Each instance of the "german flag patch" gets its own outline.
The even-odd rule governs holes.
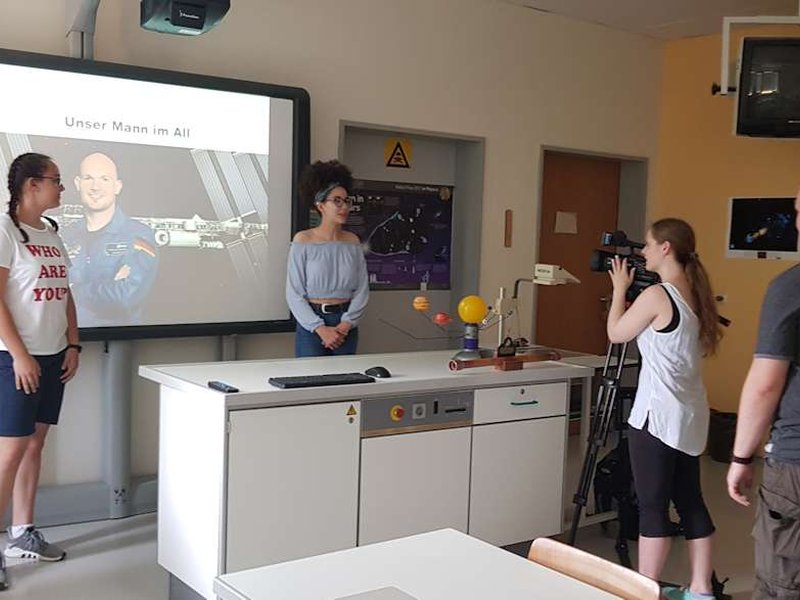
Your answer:
[[[156,257],[156,253],[154,248],[149,243],[144,240],[140,238],[136,238],[133,243],[133,249],[139,251],[143,252],[154,258]]]

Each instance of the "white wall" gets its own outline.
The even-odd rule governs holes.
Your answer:
[[[139,3],[133,0],[102,0],[95,39],[96,59],[101,60],[305,87],[311,95],[311,158],[336,156],[340,119],[486,138],[485,186],[479,292],[487,299],[495,298],[498,287],[530,274],[537,245],[536,209],[540,193],[539,169],[541,145],[654,159],[662,49],[654,40],[536,12],[498,0],[235,0],[219,28],[197,39],[149,33],[139,28]],[[69,389],[62,422],[48,449],[43,484],[98,480],[101,469],[101,402],[98,397],[100,346],[95,344],[83,355],[83,370]],[[28,0],[3,3],[0,44],[8,48],[65,55],[64,0]],[[144,473],[155,471],[157,449],[156,388],[140,380],[134,388],[134,471]],[[216,349],[214,340],[173,340],[138,344],[136,357],[148,363],[212,359]],[[292,353],[291,334],[242,338],[241,357],[281,356]],[[503,248],[503,210],[514,209],[514,248]],[[523,308],[523,335],[530,329],[530,309]],[[30,90],[4,90],[4,94]]]

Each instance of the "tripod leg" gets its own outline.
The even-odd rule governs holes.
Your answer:
[[[715,600],[732,600],[732,595],[724,593],[724,586],[729,578],[726,578],[721,581],[719,581],[715,571],[712,571],[712,589],[714,596]]]
[[[623,566],[632,570],[632,564],[630,558],[628,545],[627,541],[622,533],[622,529],[620,526],[620,531],[618,534],[615,546],[619,562]]]
[[[622,498],[618,500],[618,530],[615,547],[620,565],[633,569],[629,553],[628,538],[626,533],[630,531],[629,527],[631,522],[632,515],[636,509],[629,499]]]
[[[583,463],[578,488],[573,498],[575,507],[567,543],[574,545],[583,509],[586,505],[588,496],[595,470],[599,451],[606,443],[614,409],[615,401],[619,380],[619,372],[613,379],[607,376],[610,366],[610,359],[615,348],[615,344],[609,344],[603,375],[603,383],[598,391],[596,411],[592,424],[590,437]]]
[[[593,424],[591,437],[583,463],[578,488],[573,498],[575,507],[568,540],[569,545],[574,545],[575,540],[583,509],[586,505],[589,491],[595,470],[598,454],[604,443],[605,433],[601,428],[606,421],[601,413],[605,411],[609,405],[613,405],[614,399],[614,390],[609,388],[601,387],[597,413]]]

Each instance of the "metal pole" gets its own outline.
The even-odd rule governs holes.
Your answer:
[[[109,516],[114,519],[131,515],[130,491],[131,479],[130,459],[131,451],[132,345],[131,341],[113,341],[108,343],[103,365],[103,396],[105,400],[105,423],[106,437],[104,441],[106,453],[105,480],[109,487]]]
[[[68,52],[70,57],[90,60],[94,58],[94,49],[93,38],[95,30],[97,11],[101,0],[67,0],[67,30],[66,35]]]
[[[505,304],[503,301],[505,298],[505,287],[499,287],[499,296],[497,300],[497,306],[499,318],[498,327],[498,347],[502,346],[505,338],[504,336],[505,308]]]
[[[237,360],[238,349],[237,344],[237,335],[227,335],[225,336],[220,336],[217,355],[218,360],[227,362],[228,361],[233,361]]]

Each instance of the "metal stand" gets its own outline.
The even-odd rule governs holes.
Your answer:
[[[587,503],[588,496],[594,477],[599,452],[606,444],[615,414],[617,419],[617,429],[621,429],[621,412],[617,405],[618,395],[622,373],[624,367],[628,344],[609,344],[602,375],[602,381],[597,396],[596,410],[592,425],[577,491],[573,499],[575,506],[568,541],[569,545],[574,545],[583,510]],[[631,569],[631,564],[627,542],[623,533],[623,527],[620,526],[615,547],[621,564]],[[620,501],[620,511],[630,509]],[[616,358],[616,364],[612,366],[612,356]],[[628,457],[626,451],[623,456]]]
[[[131,368],[133,350],[131,341],[114,341],[108,343],[103,366],[104,378],[103,393],[106,400],[106,449],[105,480],[109,487],[109,518],[118,518],[130,516],[132,512],[130,501],[131,497],[131,414],[132,382]]]
[[[238,357],[238,352],[237,335],[226,335],[219,337],[218,341],[217,360],[222,361],[235,361]]]
[[[619,405],[620,383],[625,363],[628,344],[609,344],[602,375],[602,381],[597,396],[597,403],[577,491],[573,499],[575,506],[572,522],[567,542],[574,546],[581,518],[595,474],[599,452],[606,445],[613,421],[616,430],[623,436],[622,409]],[[615,547],[620,564],[628,568],[632,568],[627,540],[624,534],[626,529],[623,525],[637,510],[633,504],[629,490],[630,482],[623,477],[624,483],[629,489],[617,495],[619,527]],[[731,596],[724,592],[724,586],[728,579],[719,580],[715,571],[712,571],[712,588],[715,600],[730,600]],[[621,438],[617,449],[619,459],[623,469],[629,470],[629,456],[626,439]],[[680,524],[673,524],[674,528],[673,536],[681,533]],[[612,356],[616,357],[616,363],[612,366]]]

